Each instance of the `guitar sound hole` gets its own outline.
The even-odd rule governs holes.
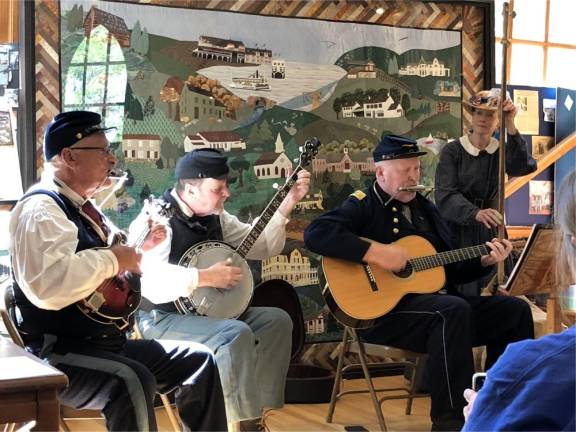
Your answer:
[[[413,271],[412,265],[408,262],[405,268],[402,270],[398,272],[394,272],[395,275],[401,278],[407,278],[412,275]]]

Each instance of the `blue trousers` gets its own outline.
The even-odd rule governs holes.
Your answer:
[[[292,332],[292,321],[289,315],[281,309],[268,307],[251,307],[238,319],[220,319],[191,315],[181,315],[175,312],[169,313],[157,310],[149,312],[138,310],[138,322],[142,332],[146,338],[192,341],[206,345],[214,352],[222,384],[228,421],[232,422],[259,417],[263,408],[279,408],[283,406],[286,377],[290,359]]]
[[[157,430],[154,408],[154,399],[157,392],[165,393],[176,389],[175,401],[186,430],[227,431],[227,422],[219,377],[213,355],[208,349],[198,344],[178,341],[128,340],[120,351],[97,349],[87,344],[62,347],[55,345],[53,350],[45,353],[45,358],[55,367],[67,374],[70,385],[60,393],[59,398],[63,404],[77,408],[88,408],[101,410],[105,418],[107,429],[113,431],[142,431]]]

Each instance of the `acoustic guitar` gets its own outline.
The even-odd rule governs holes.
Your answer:
[[[405,248],[411,257],[403,270],[399,272],[391,272],[376,266],[372,266],[329,257],[322,257],[321,262],[322,271],[320,276],[323,289],[322,293],[330,310],[337,320],[348,327],[359,328],[368,328],[374,325],[376,319],[391,311],[405,295],[411,293],[434,293],[441,289],[446,281],[444,265],[467,260],[489,254],[490,251],[486,245],[481,245],[437,253],[433,245],[423,237],[412,235],[400,239],[394,244]]]

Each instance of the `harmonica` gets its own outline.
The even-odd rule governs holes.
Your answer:
[[[398,187],[397,190],[399,192],[419,192],[430,191],[434,189],[434,187],[433,186],[419,185],[413,185],[415,186]]]

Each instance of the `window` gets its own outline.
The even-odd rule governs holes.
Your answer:
[[[509,20],[510,45],[508,49],[508,74],[509,84],[573,88],[575,84],[574,75],[576,68],[576,27],[573,23],[573,15],[570,11],[573,6],[573,0],[509,0],[510,9],[514,11],[516,15],[514,19]],[[495,0],[496,63],[496,82],[501,82],[502,66],[502,54],[503,18],[502,14],[504,0]]]
[[[122,129],[127,78],[126,64],[122,49],[114,36],[104,26],[100,25],[91,32],[90,36],[82,41],[73,55],[67,74],[63,78],[63,93],[62,97],[63,105],[63,111],[78,110],[87,110],[97,112],[101,114],[107,126],[116,126],[119,138],[122,136]]]

